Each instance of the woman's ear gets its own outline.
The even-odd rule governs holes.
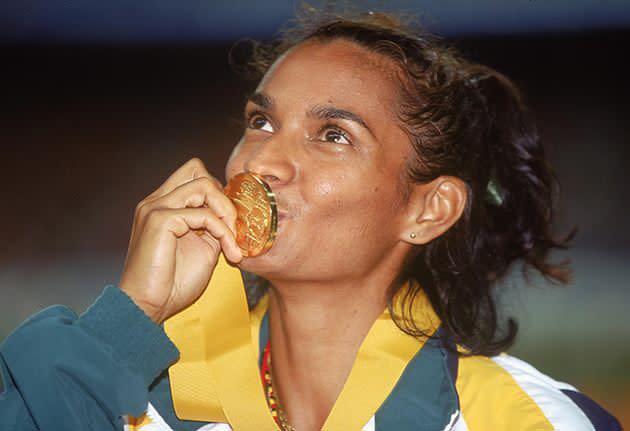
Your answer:
[[[412,185],[408,202],[406,224],[401,233],[401,240],[414,245],[425,244],[440,236],[456,223],[462,214],[468,198],[468,186],[463,180],[452,176],[441,176],[428,183]]]

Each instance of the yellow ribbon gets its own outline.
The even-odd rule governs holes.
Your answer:
[[[244,287],[240,271],[226,262],[221,256],[208,287],[204,293],[194,304],[165,322],[166,333],[180,350],[180,360],[168,369],[175,411],[180,419],[210,422],[228,422],[235,431],[274,430],[278,429],[268,407],[263,390],[258,365],[258,333],[267,302],[262,303],[251,314],[248,310]],[[408,363],[422,347],[424,342],[403,333],[394,323],[386,310],[376,321],[361,345],[349,376],[323,427],[322,431],[361,429],[370,419],[392,390]],[[423,328],[437,329],[439,322],[424,296],[414,316]]]

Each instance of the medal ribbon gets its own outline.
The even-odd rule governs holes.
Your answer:
[[[262,388],[251,332],[251,327],[245,291],[240,271],[229,265],[221,255],[207,289],[194,304],[166,321],[165,328],[167,334],[178,348],[181,355],[179,361],[169,368],[169,374],[175,411],[180,419],[213,422],[227,422],[236,430],[278,430],[267,405]]]
[[[168,369],[175,412],[180,419],[210,422],[228,422],[235,431],[266,430],[279,430],[266,402],[258,366],[258,334],[264,308],[259,306],[250,316],[240,270],[229,265],[221,256],[208,287],[195,303],[165,322],[165,331],[181,352],[180,359]],[[408,363],[425,343],[402,332],[394,323],[387,311],[378,318],[362,343],[349,376],[323,427],[322,431],[361,429],[370,419],[392,390]],[[419,327],[434,330],[440,324],[425,296],[421,297],[414,315]]]

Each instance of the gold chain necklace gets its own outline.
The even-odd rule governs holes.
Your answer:
[[[296,431],[296,429],[289,423],[285,413],[281,407],[278,399],[274,392],[272,379],[271,366],[270,344],[267,342],[263,355],[263,360],[261,372],[263,379],[264,392],[272,415],[274,419],[282,431]]]

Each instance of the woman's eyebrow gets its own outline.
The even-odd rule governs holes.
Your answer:
[[[256,92],[248,97],[248,101],[255,104],[264,109],[269,110],[273,110],[275,105],[274,99],[268,95],[264,93],[260,92]]]
[[[364,128],[374,137],[374,135],[365,121],[357,114],[353,112],[332,106],[322,105],[317,105],[309,110],[308,115],[323,119],[340,119],[354,122]]]

